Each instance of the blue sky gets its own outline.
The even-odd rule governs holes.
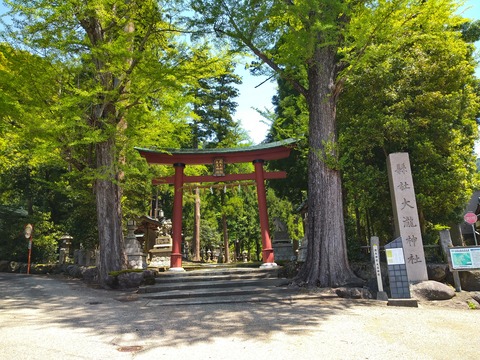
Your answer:
[[[271,101],[272,97],[276,92],[276,82],[269,81],[256,88],[265,78],[252,76],[239,65],[237,72],[243,79],[243,84],[239,87],[240,95],[237,99],[238,107],[235,115],[235,119],[240,121],[243,127],[248,133],[254,143],[257,144],[263,141],[268,130],[269,126],[262,117],[255,109],[268,110],[274,110]],[[474,20],[480,19],[480,0],[466,0],[463,15]],[[0,14],[5,12],[5,8],[2,1],[0,0]],[[477,48],[480,48],[480,43],[477,43]],[[480,68],[477,72],[479,74]]]

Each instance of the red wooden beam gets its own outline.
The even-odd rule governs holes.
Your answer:
[[[198,176],[183,176],[183,183],[208,182],[223,182],[234,181],[255,180],[255,173],[250,173],[246,174],[227,174],[224,176],[202,175]],[[264,180],[283,179],[287,177],[287,173],[284,171],[277,171],[275,172],[264,172]],[[174,176],[169,176],[155,179],[151,182],[155,185],[168,184],[174,184]]]

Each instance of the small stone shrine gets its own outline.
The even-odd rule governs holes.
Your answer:
[[[162,225],[163,217],[160,221],[159,219],[144,215],[136,219],[137,225],[137,229],[135,230],[135,234],[137,238],[142,244],[143,252],[147,254],[150,249],[152,249],[155,244],[155,241],[158,235],[158,230]]]
[[[277,260],[291,260],[295,258],[293,250],[292,242],[288,234],[287,227],[285,223],[278,217],[274,219],[274,225],[275,229],[273,235],[272,246],[274,250],[275,258]]]
[[[84,248],[83,244],[80,244],[80,249],[78,249],[74,250],[73,258],[74,262],[74,264],[81,266],[93,266],[95,263],[95,252],[91,250],[87,249]]]

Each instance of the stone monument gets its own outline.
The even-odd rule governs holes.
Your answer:
[[[283,221],[277,217],[274,220],[274,226],[275,228],[273,236],[272,245],[274,252],[275,260],[291,260],[295,258],[293,250],[292,242],[288,234],[287,227]]]
[[[125,238],[125,250],[127,257],[128,263],[128,267],[132,269],[144,269],[147,267],[146,262],[146,255],[143,251],[141,246],[134,233],[136,226],[136,222],[130,219],[127,223],[128,234]]]
[[[406,265],[409,282],[427,281],[428,277],[426,265],[421,232],[411,170],[408,153],[393,153],[388,156],[387,162],[392,205],[394,214],[395,228],[395,237],[400,237],[402,241],[406,259]]]
[[[300,244],[298,251],[298,255],[297,260],[299,262],[305,262],[306,260],[307,254],[308,240],[307,236],[303,236],[305,237],[301,239]]]

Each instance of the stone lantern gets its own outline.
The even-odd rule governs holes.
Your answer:
[[[136,223],[134,220],[128,220],[127,224],[127,228],[128,232],[125,238],[125,251],[127,256],[128,262],[128,267],[132,269],[144,269],[147,267],[146,262],[146,255],[143,251],[141,246],[135,235]]]
[[[68,234],[64,234],[59,240],[59,264],[63,264],[68,261],[73,238],[73,237]]]

